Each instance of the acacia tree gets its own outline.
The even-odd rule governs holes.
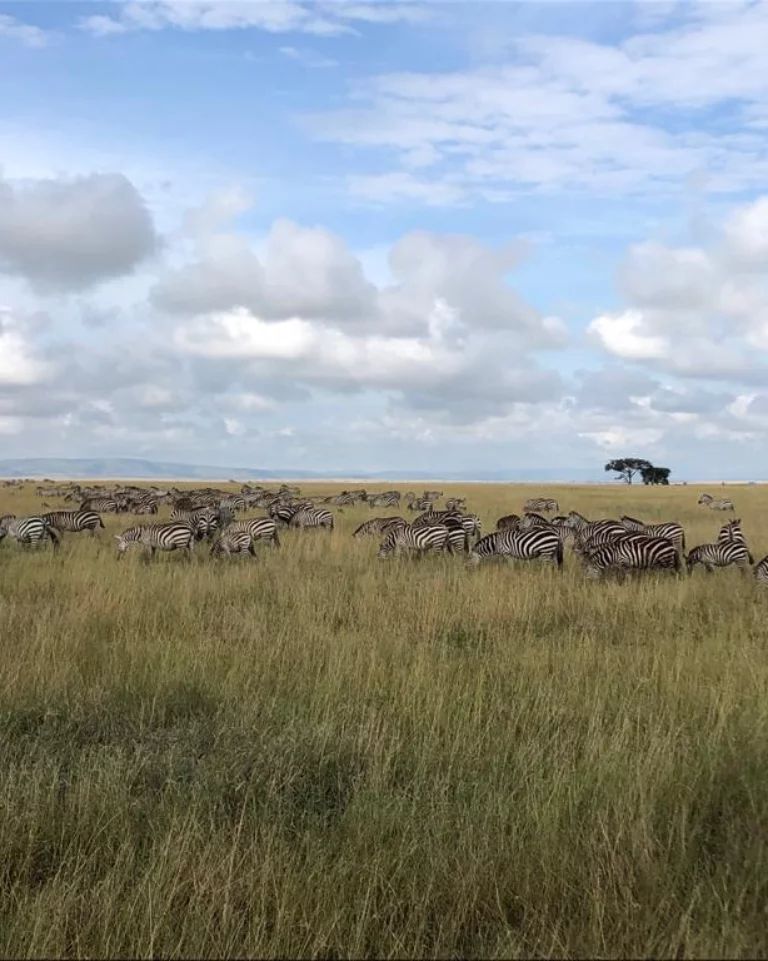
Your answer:
[[[611,471],[615,472],[628,484],[632,484],[633,478],[636,474],[645,470],[652,468],[651,463],[647,460],[636,458],[622,458],[609,461],[605,466],[605,471]]]
[[[648,485],[669,485],[669,477],[671,469],[663,467],[652,467],[642,469],[640,473],[642,478],[643,484]]]

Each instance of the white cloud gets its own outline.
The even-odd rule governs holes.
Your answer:
[[[38,356],[28,337],[26,326],[7,309],[0,308],[0,388],[11,386],[26,386],[38,384],[44,380],[50,371],[50,365]]]
[[[0,38],[5,37],[19,42],[25,46],[32,48],[41,48],[47,46],[49,38],[47,32],[37,27],[24,23],[9,15],[0,14]]]
[[[600,315],[589,324],[587,332],[597,338],[607,351],[621,358],[631,360],[643,360],[662,359],[669,354],[669,344],[662,336],[648,334],[644,328],[644,315],[640,312],[633,309],[619,313]]]
[[[140,196],[130,181],[121,174],[94,174],[72,179],[51,179],[22,182],[0,181],[0,271],[20,275],[40,289],[81,289],[108,278],[128,273],[155,249],[157,241],[151,218]]]

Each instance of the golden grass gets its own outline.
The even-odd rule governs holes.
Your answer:
[[[136,555],[116,564],[112,536],[132,521],[113,517],[98,540],[66,534],[59,556],[0,543],[0,953],[4,956],[222,956],[391,957],[635,956],[750,957],[768,954],[768,666],[765,617],[768,595],[736,571],[591,584],[568,553],[563,574],[535,566],[491,565],[468,571],[458,558],[376,562],[377,541],[355,542],[349,534],[371,511],[358,508],[339,514],[335,534],[287,532],[279,553],[261,549],[259,561],[211,561],[203,548],[191,564],[172,554],[145,565]],[[696,507],[698,488],[447,486],[481,515],[485,530],[533,493],[551,494],[590,517],[629,514],[684,523],[689,545],[712,540],[725,516]],[[768,489],[730,489],[756,559],[768,551]],[[39,512],[40,501],[31,489],[0,492],[0,512]]]

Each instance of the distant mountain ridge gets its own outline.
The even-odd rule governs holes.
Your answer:
[[[0,459],[0,477],[13,478],[23,477],[60,479],[77,478],[210,480],[223,481],[230,479],[237,480],[312,479],[321,480],[341,479],[358,480],[432,480],[436,478],[447,481],[581,482],[586,483],[605,479],[600,472],[586,469],[479,471],[451,472],[392,470],[378,472],[334,470],[320,471],[289,468],[275,470],[256,467],[220,467],[208,465],[198,465],[130,458],[34,458]]]

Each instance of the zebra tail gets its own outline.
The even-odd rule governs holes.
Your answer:
[[[558,542],[555,555],[555,559],[557,568],[561,569],[563,565],[563,540],[558,537]]]
[[[481,560],[479,555],[473,551],[470,551],[467,561],[467,566],[476,567],[480,565]]]
[[[754,558],[751,552],[748,549],[747,554],[750,565],[754,564]]]
[[[100,515],[99,514],[98,521],[98,526],[102,529],[106,528],[105,527],[105,526],[102,519]]]
[[[46,524],[46,531],[51,540],[53,547],[54,551],[59,547],[60,541],[60,534],[50,525]]]

